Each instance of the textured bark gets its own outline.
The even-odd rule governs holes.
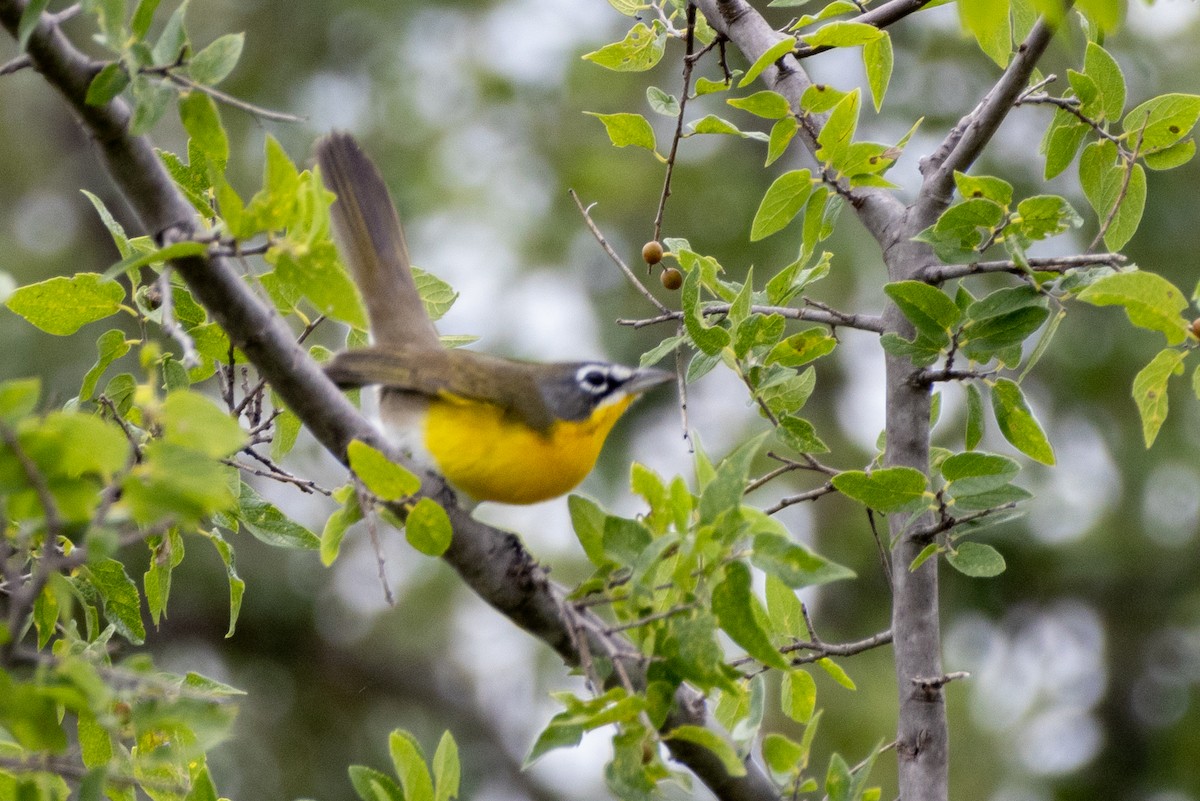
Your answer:
[[[949,741],[942,684],[929,682],[942,676],[937,559],[929,559],[915,572],[908,568],[929,540],[910,534],[932,520],[928,514],[923,520],[909,521],[898,515],[889,520],[889,532],[895,545],[892,555],[893,610],[892,620],[899,709],[897,740],[900,798],[915,801],[945,801],[948,797]],[[930,248],[911,238],[933,223],[952,200],[954,172],[968,170],[1004,120],[1052,36],[1052,28],[1040,20],[1000,80],[972,112],[963,118],[921,168],[926,178],[914,205],[906,208],[889,192],[861,188],[844,193],[862,221],[881,247],[889,281],[923,278],[940,265]],[[886,466],[907,466],[929,474],[930,385],[914,380],[918,373],[906,358],[886,357]],[[707,19],[752,62],[783,38],[745,0],[697,0]],[[784,96],[797,112],[803,91],[812,83],[799,62],[789,54],[762,72],[763,84]],[[918,9],[922,3],[893,0],[862,17],[882,27]],[[888,304],[883,316],[884,330],[912,338],[912,329],[894,305]],[[801,126],[800,137],[812,152],[823,120],[818,117]]]
[[[275,311],[258,300],[226,258],[212,256],[181,259],[172,263],[197,298],[317,439],[333,455],[344,463],[347,443],[359,438],[385,450],[392,450],[307,355]],[[521,628],[546,642],[573,666],[581,663],[580,642],[586,640],[591,653],[630,654],[624,662],[632,684],[644,684],[644,671],[626,639],[605,633],[607,623],[563,603],[564,591],[549,581],[544,571],[515,535],[481,524],[457,505],[453,494],[437,475],[423,475],[424,492],[439,501],[449,512],[455,532],[445,559],[477,594]],[[129,108],[120,98],[100,107],[85,104],[86,89],[99,67],[76,48],[45,14],[25,48],[35,69],[62,95],[96,145],[105,168],[147,232],[162,244],[188,239],[200,229],[194,211],[167,174],[147,137],[128,135]],[[778,797],[773,783],[759,765],[748,760],[745,775],[732,776],[711,752],[687,743],[667,741],[673,757],[688,768],[721,799],[729,801],[768,801]],[[667,727],[688,723],[713,727],[702,698],[686,686],[679,691]],[[26,0],[0,0],[0,22],[14,37]]]

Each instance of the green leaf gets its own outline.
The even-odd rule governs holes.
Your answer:
[[[807,755],[802,745],[781,734],[772,733],[765,736],[762,745],[763,760],[777,779],[799,774]]]
[[[179,258],[207,255],[208,245],[202,242],[194,241],[183,241],[174,243],[165,247],[146,250],[139,249],[131,251],[129,255],[110,267],[106,271],[104,275],[105,281],[149,265],[164,263]]]
[[[768,433],[764,432],[745,441],[720,462],[711,480],[702,483],[703,488],[700,493],[699,514],[700,524],[706,524],[716,522],[720,516],[730,510],[739,509],[752,463]]]
[[[1003,573],[1007,565],[1002,555],[990,545],[969,541],[960,543],[955,547],[948,551],[946,557],[948,563],[958,571],[968,576],[982,578],[993,577]]]
[[[816,153],[818,160],[840,171],[846,158],[857,127],[859,112],[860,92],[856,89],[841,98],[833,108],[817,139],[819,147]]]
[[[54,753],[63,753],[67,748],[67,739],[60,722],[59,705],[52,696],[37,685],[14,682],[8,671],[0,671],[0,724],[10,736],[5,738],[31,751],[48,751]],[[29,793],[26,797],[37,801],[41,798],[35,793]],[[17,750],[8,745],[5,750]],[[1,782],[5,774],[0,774]],[[26,800],[17,796],[20,801]]]
[[[1174,145],[1189,134],[1200,118],[1200,95],[1172,93],[1159,96],[1140,104],[1128,113],[1122,123],[1123,130],[1128,134],[1132,143],[1140,142],[1139,153],[1153,152]]]
[[[218,553],[225,567],[229,584],[230,606],[230,616],[229,627],[225,636],[232,637],[235,631],[245,589],[245,582],[237,574],[234,550],[215,528],[210,531],[200,531],[202,535],[209,539]]]
[[[726,774],[731,777],[737,777],[746,775],[746,767],[734,748],[726,739],[716,732],[705,727],[695,725],[685,724],[674,728],[665,735],[664,739],[689,742],[704,747],[715,755],[721,762]]]
[[[15,426],[19,420],[31,414],[36,407],[40,395],[41,383],[39,378],[26,378],[0,382],[0,422],[9,426]]]
[[[641,147],[653,152],[656,147],[656,141],[653,129],[648,121],[640,114],[629,113],[602,114],[591,112],[583,112],[588,115],[599,119],[605,127],[608,137],[613,145],[620,148],[631,146]]]
[[[120,62],[108,62],[95,76],[89,85],[86,96],[85,101],[89,106],[98,106],[105,105],[122,92],[130,84],[130,79]]]
[[[402,466],[393,462],[380,451],[360,440],[353,440],[347,448],[348,461],[351,469],[363,483],[375,496],[384,501],[396,501],[409,497],[419,491],[421,483],[417,476]]]
[[[1055,462],[1054,452],[1044,432],[1032,412],[1019,386],[1009,379],[998,378],[992,386],[991,391],[992,406],[999,430],[1014,447],[1036,461],[1052,466]]]
[[[320,539],[308,529],[288,517],[276,507],[264,499],[247,483],[240,482],[237,518],[246,529],[256,538],[269,545],[310,550],[320,549]]]
[[[950,263],[972,261],[978,258],[978,249],[1005,220],[1006,216],[1004,207],[985,197],[972,197],[948,208],[934,225],[918,234],[916,239],[930,244],[939,258]]]
[[[754,81],[766,68],[793,51],[796,41],[791,37],[784,37],[765,51],[758,57],[738,83],[738,88],[744,88]]]
[[[880,111],[891,78],[894,60],[892,43],[889,34],[881,31],[882,35],[864,44],[862,54],[866,74],[875,110]]]
[[[1039,195],[1022,200],[1017,206],[1017,217],[1014,221],[1023,236],[1032,241],[1040,240],[1067,230],[1071,227],[1077,227],[1083,223],[1082,219],[1064,198],[1052,195]]]
[[[203,85],[214,86],[220,83],[235,67],[241,55],[245,37],[244,33],[222,35],[190,59],[187,65],[188,74],[196,82]]]
[[[856,690],[856,685],[847,673],[836,663],[827,657],[819,660],[815,663],[820,667],[836,682],[847,689],[852,691]]]
[[[123,565],[115,559],[105,558],[97,561],[92,561],[80,571],[81,575],[98,593],[103,604],[105,616],[115,627],[118,633],[135,645],[143,644],[145,637],[145,630],[141,616],[141,599],[136,586],[126,573]]]
[[[434,323],[439,320],[447,313],[459,296],[450,284],[436,276],[418,268],[412,268],[413,277],[427,314]]]
[[[1086,48],[1084,62],[1084,72],[1094,81],[1098,91],[1102,115],[1099,120],[1120,120],[1126,98],[1126,86],[1123,74],[1118,63],[1104,48],[1094,41],[1088,41]]]
[[[783,674],[781,693],[782,708],[785,714],[794,721],[807,724],[811,720],[815,710],[816,692],[816,686],[812,675],[802,668],[795,668]]]
[[[207,95],[198,91],[193,91],[179,99],[179,109],[181,121],[188,134],[199,150],[219,165],[225,165],[229,156],[229,142],[214,101]]]
[[[37,26],[43,13],[49,5],[49,0],[30,0],[22,12],[18,22],[16,38],[20,50],[24,51],[29,38]]]
[[[812,552],[802,545],[791,540],[786,534],[770,531],[762,531],[755,535],[753,542],[752,564],[766,573],[777,577],[787,586],[794,589],[823,584],[855,577],[854,571],[830,561]]]
[[[814,114],[824,113],[836,107],[849,93],[841,91],[827,84],[814,84],[809,86],[801,96],[801,110]]]
[[[1001,455],[975,451],[956,454],[948,457],[941,463],[940,468],[943,476],[948,483],[948,490],[951,495],[970,495],[989,491],[1005,485],[1020,472],[1020,467],[1017,462]]]
[[[724,653],[716,637],[716,622],[713,616],[707,613],[699,613],[691,617],[675,616],[670,618],[657,655],[663,659],[666,666],[680,678],[693,683],[701,689],[719,688],[737,690],[723,669]]]
[[[1071,163],[1091,128],[1085,123],[1079,120],[1067,111],[1059,109],[1055,114],[1042,142],[1041,149],[1046,155],[1044,178],[1049,180],[1063,172]]]
[[[145,38],[152,23],[154,14],[161,0],[139,0],[131,18],[131,31],[136,40],[140,40]]]
[[[362,519],[363,511],[359,503],[358,496],[353,486],[347,485],[340,488],[333,493],[333,499],[342,504],[327,520],[320,538],[319,553],[322,564],[327,567],[336,561],[345,534],[350,526]]]
[[[112,238],[122,258],[128,257],[132,253],[129,240],[123,227],[112,215],[102,200],[94,194],[86,190],[81,190],[95,209],[102,222]]]
[[[1169,377],[1183,373],[1183,361],[1188,351],[1169,348],[1161,351],[1135,376],[1132,386],[1132,393],[1140,414],[1146,448],[1151,447],[1168,413],[1168,401],[1167,386]]]
[[[990,176],[977,176],[955,171],[954,176],[957,188],[963,199],[984,198],[1005,207],[1011,203],[1013,196],[1013,188],[1010,183],[1002,179]]]
[[[647,101],[652,110],[665,116],[672,117],[677,117],[680,112],[680,103],[674,96],[655,86],[649,86],[646,91]]]
[[[433,801],[434,797],[433,784],[420,747],[414,737],[407,732],[398,729],[393,731],[389,737],[389,751],[395,771],[399,777],[404,794],[405,801]]]
[[[715,356],[732,341],[729,332],[718,325],[710,326],[704,322],[699,298],[701,277],[699,269],[692,269],[686,273],[681,293],[681,301],[686,332],[697,348],[705,354]]]
[[[950,335],[962,318],[962,313],[952,299],[939,289],[923,282],[910,280],[885,284],[884,291],[892,299],[919,334],[934,342],[948,344]]]
[[[1144,155],[1143,160],[1147,168],[1155,170],[1168,170],[1190,162],[1197,150],[1196,141],[1189,139],[1158,151]]]
[[[98,359],[95,365],[85,374],[79,395],[80,400],[90,400],[94,398],[96,386],[103,373],[113,362],[126,354],[130,349],[130,345],[125,337],[125,333],[118,329],[111,329],[100,336],[97,340]]]
[[[451,522],[445,510],[431,498],[423,497],[413,506],[405,520],[405,532],[407,541],[417,550],[426,555],[436,557],[441,556],[449,546],[452,538],[453,530]]]
[[[1111,31],[1117,28],[1121,19],[1123,5],[1117,0],[1081,0],[1075,5],[1086,19],[1092,23],[1101,31]]]
[[[787,415],[780,418],[777,433],[787,446],[800,453],[823,453],[828,452],[828,447],[816,433],[815,428],[810,421],[791,415]]]
[[[799,129],[799,124],[794,116],[789,115],[778,120],[773,126],[769,135],[767,159],[764,166],[769,166],[777,160],[785,151]]]
[[[787,367],[799,367],[830,353],[836,348],[837,340],[823,328],[814,327],[791,335],[774,346],[764,359],[765,364],[777,364]]]
[[[690,124],[693,133],[702,135],[706,134],[731,135],[763,141],[769,141],[769,135],[755,131],[742,131],[732,123],[716,115],[710,114]]]
[[[219,408],[213,401],[193,391],[182,390],[169,393],[162,405],[161,414],[164,441],[194,450],[215,459],[224,458],[239,450],[246,443],[246,434],[232,416]]]
[[[118,311],[126,294],[124,288],[116,282],[103,280],[100,275],[93,273],[80,273],[70,277],[57,277],[19,288],[10,295],[5,304],[12,311],[47,333],[62,336],[73,334],[86,324],[108,317]]]
[[[432,764],[435,787],[435,796],[434,801],[448,801],[459,796],[461,768],[458,747],[451,733],[447,731],[442,735],[435,753]]]
[[[606,514],[596,503],[585,497],[573,494],[568,497],[568,505],[573,527],[586,555],[593,565],[599,567],[609,562],[604,553],[603,538]]]
[[[383,773],[367,767],[358,765],[349,766],[348,772],[352,787],[363,801],[405,801],[404,794],[395,780]]]
[[[961,19],[964,27],[972,33],[983,52],[1002,68],[1007,66],[1011,56],[1012,42],[1009,18],[1010,0],[967,0],[958,4]]]
[[[700,96],[727,91],[732,88],[732,82],[720,81],[716,81],[702,76],[697,79],[695,92],[696,96]]]
[[[154,63],[158,65],[173,64],[188,45],[187,35],[185,31],[184,19],[189,0],[183,0],[169,18],[158,40],[154,46],[152,54]]]
[[[845,471],[833,477],[831,481],[835,489],[848,497],[858,501],[872,509],[886,514],[899,511],[915,510],[928,503],[926,496],[927,478],[921,471],[908,467],[891,467],[874,470],[870,474],[863,471]]]
[[[726,99],[727,104],[763,118],[776,120],[791,117],[791,109],[786,97],[776,92],[768,90],[762,90],[746,97]]]
[[[359,291],[339,263],[335,246],[331,240],[321,240],[310,245],[284,240],[278,241],[264,256],[266,261],[275,266],[275,275],[284,287],[308,298],[319,311],[364,331],[367,326],[366,316]]]
[[[757,241],[781,230],[793,219],[804,206],[812,193],[813,188],[811,172],[806,168],[785,173],[773,181],[763,198],[753,220],[750,237],[751,241]]]
[[[655,66],[661,59],[665,51],[666,31],[657,21],[650,27],[639,21],[621,42],[609,44],[595,51],[585,54],[582,58],[614,71],[646,71]]]
[[[785,670],[789,668],[788,662],[775,648],[759,622],[753,606],[756,602],[751,592],[751,579],[749,567],[740,562],[732,562],[725,566],[723,579],[712,591],[712,609],[722,629],[752,657],[767,666]]]
[[[1132,270],[1104,276],[1084,289],[1079,295],[1080,300],[1098,306],[1120,305],[1124,308],[1131,323],[1141,328],[1163,333],[1169,346],[1181,344],[1188,335],[1189,323],[1182,315],[1187,306],[1186,298],[1171,282],[1155,273]]]

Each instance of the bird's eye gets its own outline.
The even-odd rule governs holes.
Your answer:
[[[583,367],[577,375],[577,381],[581,387],[593,393],[600,393],[608,387],[609,381],[609,376],[605,371],[597,367]]]

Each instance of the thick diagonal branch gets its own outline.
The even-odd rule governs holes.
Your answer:
[[[215,254],[172,262],[197,298],[323,446],[343,462],[349,441],[360,438],[382,449],[392,450],[300,347],[285,323],[253,294],[227,259]],[[146,230],[162,244],[193,238],[200,226],[192,208],[171,180],[146,136],[129,136],[130,108],[119,99],[98,107],[86,105],[86,90],[98,68],[66,38],[49,16],[44,16],[28,41],[27,52],[32,64],[65,99],[95,143],[104,166]],[[580,664],[580,631],[589,639],[602,638],[603,623],[561,602],[562,594],[515,536],[478,522],[457,506],[453,495],[438,476],[425,475],[423,488],[448,509],[455,532],[445,558],[476,593],[522,628],[546,642],[571,664]],[[760,767],[748,760],[745,774],[733,777],[711,750],[680,740],[669,740],[672,756],[693,771],[719,798],[731,801],[764,801],[777,798],[776,788]],[[710,725],[702,697],[684,685],[664,729],[684,724]],[[14,37],[26,0],[0,0],[0,22]],[[634,654],[627,641],[613,634],[592,648],[597,652]],[[626,667],[631,677],[644,682],[643,664],[631,656]]]

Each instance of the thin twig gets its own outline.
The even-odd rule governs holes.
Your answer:
[[[641,282],[627,265],[610,245],[592,219],[589,213],[589,207],[585,208],[574,189],[570,189],[569,193],[576,204],[587,226],[602,248],[638,290],[659,312],[668,313],[669,309],[658,300]]]
[[[369,537],[377,563],[378,577],[383,590],[385,599],[389,607],[395,607],[395,600],[390,588],[386,572],[386,560],[384,556],[378,531],[377,519],[374,509],[374,497],[362,482],[356,474],[351,473],[354,483],[358,502],[367,527]]]
[[[1136,162],[1142,147],[1146,125],[1150,122],[1148,115],[1138,134],[1137,142],[1133,151],[1126,160],[1126,167],[1121,187],[1099,230],[1089,246],[1089,250],[1096,248],[1100,243],[1111,226],[1125,199],[1136,167]]]
[[[684,362],[683,348],[676,348],[674,352],[676,380],[679,402],[680,420],[683,439],[687,446],[689,454],[694,453],[694,445],[691,437],[688,416],[688,395],[686,375],[686,366]],[[682,336],[684,332],[684,325],[681,319],[677,327],[677,336]]]
[[[882,318],[874,315],[852,314],[816,308],[800,308],[777,306],[756,306],[750,306],[750,313],[767,315],[776,314],[786,318],[816,323],[833,327],[845,327],[881,334],[885,331]],[[617,320],[617,324],[638,328],[684,319],[682,311],[669,310],[664,307],[661,314],[651,318],[635,319],[622,318]],[[701,310],[706,315],[717,316],[728,315],[730,303],[711,304]]]
[[[965,671],[957,671],[947,673],[937,677],[912,677],[911,682],[923,691],[927,692],[931,692],[939,690],[952,681],[970,678],[971,673]]]
[[[639,627],[680,614],[694,610],[698,605],[694,603],[688,603],[674,606],[666,610],[648,615],[633,621],[608,627],[605,631],[609,635]]]
[[[920,164],[920,171],[925,177],[917,206],[923,207],[916,216],[920,220],[936,218],[936,211],[948,204],[954,185],[953,172],[967,170],[991,140],[1011,109],[1013,103],[1019,96],[1053,36],[1054,26],[1043,17],[1034,26],[999,80],[972,111],[965,115],[934,152]]]
[[[1037,272],[1064,272],[1068,270],[1091,266],[1108,266],[1118,269],[1127,263],[1127,257],[1118,253],[1098,253],[1057,257],[1031,258],[1027,260],[1028,270],[1017,262],[1010,260],[975,262],[968,264],[938,264],[926,269],[920,280],[934,284],[979,274],[998,273],[1025,274],[1030,270]]]
[[[1033,105],[1049,105],[1067,112],[1086,124],[1100,137],[1116,144],[1123,149],[1123,143],[1122,139],[1109,133],[1103,125],[1095,120],[1083,114],[1081,110],[1081,102],[1078,98],[1070,97],[1055,97],[1046,93],[1036,94],[1026,91],[1012,105],[1017,106],[1028,104]]]
[[[773,515],[791,506],[805,502],[814,501],[823,496],[836,491],[831,482],[828,482],[822,486],[806,492],[780,499],[776,504],[763,511],[768,515]]]
[[[680,98],[675,130],[666,163],[665,176],[654,223],[653,240],[660,241],[662,225],[667,200],[671,194],[671,182],[679,143],[683,136],[683,128],[686,105],[688,100],[694,63],[693,55],[696,12],[696,6],[689,1],[686,8],[687,18],[686,43],[686,52],[683,62],[683,89]]]
[[[862,13],[851,20],[855,23],[872,25],[877,28],[882,29],[920,10],[929,4],[932,0],[893,0],[871,10],[866,10],[857,0],[853,0]],[[835,48],[835,46],[827,45],[816,47],[805,44],[802,41],[792,53],[799,60],[819,54]]]
[[[170,264],[165,264],[156,281],[160,296],[160,324],[162,328],[180,347],[182,351],[181,362],[186,369],[191,369],[199,365],[201,361],[192,338],[177,321],[174,314],[173,288],[170,279],[172,268]]]
[[[298,123],[304,122],[307,118],[286,113],[271,110],[250,103],[210,86],[199,83],[175,71],[177,64],[158,68],[144,68],[142,72],[152,74],[157,73],[176,85],[189,90],[199,91],[223,104],[246,112],[254,116],[271,121]]]

